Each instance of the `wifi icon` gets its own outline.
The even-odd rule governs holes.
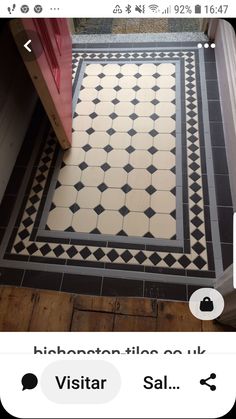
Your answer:
[[[152,12],[156,13],[159,12],[159,8],[158,5],[154,4],[152,4],[148,6]]]

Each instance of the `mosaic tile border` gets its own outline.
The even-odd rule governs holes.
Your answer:
[[[167,275],[165,275],[166,278],[167,280],[176,282],[175,280],[177,279],[177,282],[181,282],[183,280],[180,278],[174,277],[173,279],[173,275],[171,278],[167,278],[168,277],[168,273],[171,273],[171,269],[169,269],[169,272],[166,271]],[[31,266],[31,269],[39,269],[39,265],[38,263],[34,265],[34,267]],[[122,277],[123,273],[121,272],[120,271],[118,276],[121,275]],[[128,277],[132,277],[133,276],[130,272]],[[102,270],[103,272],[100,271],[100,269],[99,269],[100,273],[105,273],[103,269]],[[185,273],[181,272],[180,275],[185,274],[186,276],[186,271]],[[208,275],[208,271],[207,273],[206,271],[204,276]],[[29,257],[31,263],[32,258],[33,257]],[[83,270],[84,274],[87,268]],[[142,274],[142,278],[144,278],[144,275],[146,274]],[[77,273],[78,271],[81,268],[77,268]],[[217,220],[213,218],[213,222]],[[87,261],[85,265],[86,266],[88,266]],[[164,273],[164,269],[160,270]],[[155,275],[156,279],[158,279],[157,275]],[[119,270],[121,268],[120,264],[119,266]],[[199,283],[199,281],[197,281],[195,282]],[[208,281],[205,282],[205,286],[207,282]],[[97,266],[98,269],[98,263],[96,266]],[[11,266],[13,266],[12,264],[11,262]],[[187,279],[185,276],[185,280]],[[40,268],[42,269],[41,265]],[[54,270],[52,269],[51,269],[49,270]],[[114,270],[113,273],[115,273]],[[127,265],[126,268],[127,270]],[[117,271],[116,274],[117,276]],[[120,258],[120,255],[119,256]],[[132,257],[133,259],[133,256]],[[101,265],[100,266],[101,268]],[[176,272],[175,273],[176,275]],[[150,278],[151,280],[151,277]],[[163,277],[162,278],[163,280]],[[190,280],[190,277],[189,278]]]

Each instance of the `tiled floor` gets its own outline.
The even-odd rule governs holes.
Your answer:
[[[213,50],[199,50],[196,43],[175,43],[157,44],[113,44],[112,51],[109,45],[74,45],[73,58],[73,139],[72,148],[63,153],[59,149],[53,134],[41,134],[42,144],[34,149],[10,222],[5,204],[11,200],[11,187],[16,194],[14,180],[9,186],[2,206],[1,231],[3,238],[0,254],[0,283],[6,282],[10,267],[16,269],[16,282],[20,285],[73,291],[109,295],[130,295],[187,300],[189,287],[211,286],[214,280],[232,261],[232,241],[229,224],[232,220],[232,207],[224,143],[214,55]],[[226,210],[229,215],[226,228],[224,217]],[[15,170],[19,178],[19,163]],[[48,271],[46,277],[41,271]]]

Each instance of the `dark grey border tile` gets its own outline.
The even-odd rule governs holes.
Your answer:
[[[54,272],[41,271],[27,270],[25,273],[22,284],[23,287],[29,287],[42,289],[55,290],[60,290],[63,275],[62,273]]]
[[[15,269],[7,268],[0,267],[0,285],[20,286],[21,284],[24,273],[24,270],[19,269]]]
[[[95,276],[76,275],[70,274],[64,274],[62,283],[61,290],[62,291],[73,293],[83,294],[94,295],[100,295],[101,290],[102,278],[103,277]]]
[[[142,297],[143,295],[143,281],[135,280],[130,280],[122,278],[114,278],[106,277],[103,279],[102,290],[102,295],[107,296],[119,296]]]

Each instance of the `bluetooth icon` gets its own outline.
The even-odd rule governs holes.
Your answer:
[[[125,10],[129,15],[131,12],[131,7],[132,9],[131,5],[128,4],[125,9]]]

